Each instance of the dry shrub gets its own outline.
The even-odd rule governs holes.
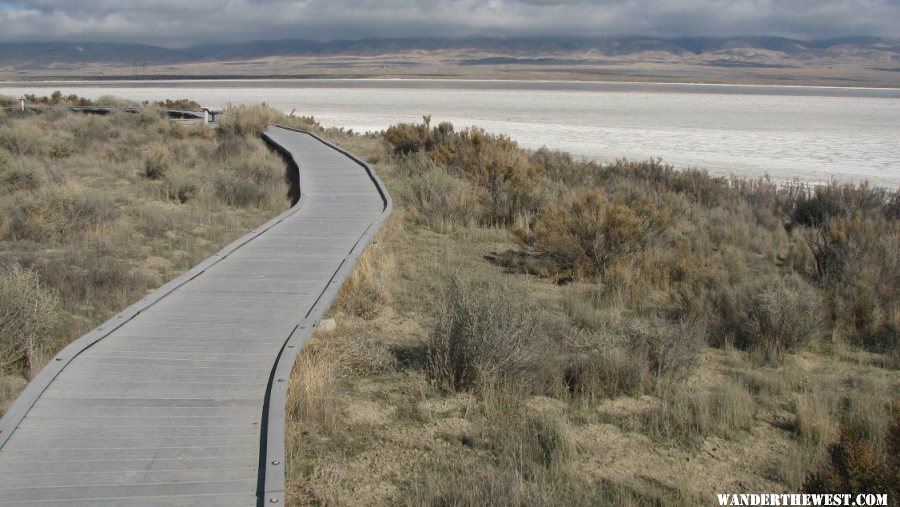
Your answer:
[[[161,144],[158,144],[151,147],[149,151],[145,154],[143,161],[143,175],[149,179],[154,180],[161,180],[172,167],[173,163],[171,154],[169,149]]]
[[[28,190],[33,191],[44,185],[47,181],[47,176],[42,165],[30,158],[23,158],[17,157],[0,166],[0,184],[2,184],[2,188],[0,192],[7,192],[12,193],[21,190]]]
[[[818,234],[824,239],[813,249],[821,248],[816,257],[828,258],[830,268],[825,271],[824,280],[830,309],[837,328],[850,342],[877,351],[889,351],[896,350],[900,341],[900,290],[894,281],[900,280],[900,221],[894,221],[856,218],[845,220],[834,218],[829,223],[826,229]]]
[[[227,205],[235,207],[244,208],[252,207],[257,208],[265,208],[273,197],[266,190],[253,180],[244,178],[232,173],[220,171],[215,176],[213,180],[213,184],[216,196]]]
[[[557,258],[561,270],[571,269],[577,273],[589,276],[602,274],[611,262],[645,247],[653,230],[657,227],[650,213],[640,213],[628,206],[609,202],[601,189],[581,190],[576,196],[564,205],[550,204],[541,211],[533,228],[534,235],[530,242],[539,250]]]
[[[406,155],[427,150],[432,148],[434,144],[429,129],[429,120],[431,119],[426,117],[426,122],[419,124],[412,124],[402,123],[391,126],[384,132],[384,139],[392,148],[395,154],[402,155]]]
[[[16,372],[30,374],[59,318],[58,308],[59,304],[57,296],[42,285],[36,272],[14,265],[0,269],[0,372]]]
[[[227,158],[222,166],[227,170],[234,172],[237,176],[250,180],[259,185],[273,187],[281,183],[285,177],[284,165],[279,158],[259,143],[260,142],[250,143],[239,154]]]
[[[439,232],[447,232],[459,227],[466,227],[480,222],[484,213],[482,203],[485,198],[484,191],[469,182],[448,174],[444,169],[433,166],[410,178],[408,186],[399,195],[409,209],[411,218]]]
[[[568,345],[572,352],[566,360],[567,364],[564,371],[564,381],[570,393],[589,399],[639,394],[651,388],[658,383],[670,383],[682,380],[694,372],[702,351],[702,333],[689,323],[655,323],[632,322],[620,324],[622,329],[607,329],[599,333],[582,333],[581,338]]]
[[[487,379],[513,380],[527,384],[529,375],[547,354],[548,348],[546,337],[541,334],[539,315],[524,289],[502,280],[478,281],[464,280],[456,277],[447,289],[437,309],[437,321],[427,346],[427,370],[432,379],[442,387],[452,391],[471,390]]]
[[[660,394],[660,406],[644,415],[644,428],[651,436],[667,442],[680,443],[691,443],[708,436],[716,436],[730,438],[752,426],[755,410],[755,401],[743,384],[730,380],[709,390],[696,390],[684,385],[680,385],[663,390]]]
[[[878,453],[874,445],[853,425],[842,424],[837,441],[828,446],[826,460],[821,469],[808,476],[803,486],[804,491],[810,493],[838,493],[855,495],[877,493],[886,494],[895,500],[900,492],[900,476],[897,471],[897,456],[900,452],[900,448],[897,444],[900,433],[900,413],[895,409],[893,422],[885,430],[888,434],[887,440],[892,447],[887,451],[891,454]]]
[[[281,117],[281,113],[263,104],[250,106],[241,105],[229,108],[219,117],[219,130],[222,135],[234,135],[248,137],[259,137],[268,127],[271,124]]]
[[[104,195],[94,191],[84,189],[76,185],[63,185],[46,187],[18,199],[10,221],[10,232],[15,239],[29,239],[37,241],[56,241],[92,229],[112,220],[119,216],[119,211],[115,204]]]
[[[192,173],[179,172],[168,173],[163,180],[162,189],[165,198],[183,204],[194,199],[200,193],[202,186],[202,182],[198,174]]]
[[[437,164],[446,168],[450,174],[459,176],[482,188],[486,193],[484,222],[490,224],[510,225],[520,216],[535,213],[545,202],[544,190],[534,182],[542,175],[542,167],[524,150],[506,136],[489,134],[480,129],[470,128],[456,132],[452,124],[445,122],[431,129],[428,116],[423,125],[400,124],[386,130],[384,137],[396,155],[407,155],[413,153],[422,153]]]
[[[115,107],[125,108],[128,107],[139,107],[139,104],[131,100],[125,99],[111,95],[103,95],[93,101],[93,104],[98,106]]]
[[[109,317],[112,312],[138,300],[149,289],[160,285],[164,280],[155,278],[146,272],[138,269],[112,251],[105,251],[101,245],[71,245],[35,259],[33,267],[48,286],[56,287],[60,298],[68,308],[76,308],[79,314],[98,320]]]
[[[794,352],[807,343],[820,331],[824,313],[819,293],[798,275],[792,274],[783,275],[773,274],[744,281],[733,289],[722,287],[718,293],[712,296],[712,344],[730,343],[742,350],[749,350],[756,360],[766,363],[777,362],[783,359],[785,353]]]
[[[590,353],[583,353],[572,356],[567,359],[568,364],[564,372],[564,381],[571,394],[590,400],[625,395],[634,395],[643,392],[648,382],[645,362],[640,358],[623,347],[607,346]]]
[[[14,154],[20,155],[33,156],[41,155],[44,150],[44,131],[39,127],[32,123],[18,123],[11,126],[7,125],[0,125],[0,147]]]

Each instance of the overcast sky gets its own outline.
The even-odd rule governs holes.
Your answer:
[[[606,0],[584,1],[548,0],[356,0],[0,0],[0,41],[52,40],[61,41],[133,42],[175,47],[204,42],[297,38],[325,40],[373,37],[404,37],[427,36],[455,37],[478,36],[510,37],[517,36],[574,35],[593,36],[635,34],[670,37],[688,35],[776,35],[802,39],[860,35],[900,37],[900,0]]]

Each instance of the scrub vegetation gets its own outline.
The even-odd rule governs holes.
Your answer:
[[[60,104],[90,105],[99,103],[123,105],[118,99],[92,101],[56,95],[36,101],[49,107],[24,113],[13,110],[0,115],[0,379],[0,407],[4,410],[23,386],[60,348],[158,287],[290,205],[285,164],[279,155],[267,148],[254,129],[217,130],[169,121],[160,107],[150,104],[139,113],[115,112],[101,116],[50,108]],[[253,114],[241,109],[238,121],[234,110],[225,113],[223,121],[254,123]],[[260,117],[271,118],[270,109],[246,107]],[[168,106],[192,106],[183,101]]]
[[[699,170],[678,171],[659,160],[595,163],[546,149],[527,151],[505,136],[429,122],[395,125],[379,135],[359,136],[330,131],[331,140],[368,159],[385,181],[397,207],[360,270],[369,278],[384,272],[372,292],[346,291],[333,311],[339,329],[315,337],[298,363],[290,395],[293,410],[288,420],[289,488],[293,504],[364,505],[692,505],[713,503],[716,492],[878,491],[896,495],[897,368],[900,325],[900,199],[896,192],[864,185],[777,186],[767,181],[714,178]]]

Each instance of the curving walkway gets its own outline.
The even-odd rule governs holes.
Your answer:
[[[67,347],[33,380],[0,422],[0,505],[43,506],[237,506],[284,504],[284,398],[292,362],[379,225],[390,214],[391,202],[377,177],[364,163],[309,134],[273,126],[266,136],[299,166],[300,201],[294,207],[129,308]]]

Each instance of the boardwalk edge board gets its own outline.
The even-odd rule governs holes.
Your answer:
[[[285,418],[286,398],[290,375],[295,361],[301,349],[309,339],[317,326],[318,322],[328,309],[336,297],[344,280],[348,277],[360,257],[382,224],[387,220],[393,209],[393,203],[382,181],[368,164],[354,155],[310,132],[278,125],[282,128],[304,133],[348,157],[363,168],[367,173],[381,196],[384,206],[381,216],[370,225],[337,269],[325,289],[306,316],[297,326],[286,341],[273,369],[264,410],[264,444],[260,454],[264,464],[260,469],[264,470],[262,503],[277,504],[284,502],[285,488]],[[303,193],[299,195],[302,202]]]
[[[256,493],[258,505],[284,504],[284,453],[285,407],[288,381],[294,362],[303,346],[315,330],[319,321],[335,299],[342,284],[375,234],[391,213],[393,204],[382,182],[369,165],[357,157],[308,131],[277,125],[275,127],[304,134],[347,157],[363,169],[374,185],[384,205],[382,212],[368,227],[336,269],[309,311],[284,341],[273,366],[264,398],[264,405],[260,442],[258,481]],[[289,209],[234,241],[212,256],[120,312],[90,332],[72,342],[61,351],[34,377],[0,420],[0,448],[1,450],[49,386],[75,358],[157,303],[232,254],[240,248],[302,209],[305,201],[302,189],[294,188],[298,196],[296,203]],[[299,163],[291,152],[264,132],[265,141],[287,158],[291,171],[299,171]],[[292,179],[293,186],[300,181]]]

